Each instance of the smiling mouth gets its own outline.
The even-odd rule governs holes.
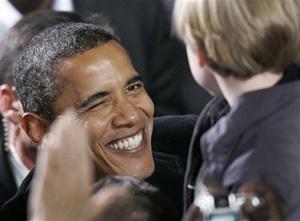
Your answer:
[[[128,137],[119,141],[112,143],[108,144],[107,147],[114,150],[132,150],[136,149],[141,145],[143,138],[143,131],[141,130],[140,132],[130,137]]]

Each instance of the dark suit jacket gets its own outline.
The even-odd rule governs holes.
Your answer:
[[[153,144],[155,163],[155,172],[147,181],[157,187],[175,203],[177,207],[177,211],[173,211],[182,214],[182,201],[183,179],[185,168],[185,159],[176,153],[186,155],[188,150],[188,146],[179,146],[188,144],[191,138],[193,129],[198,116],[191,115],[177,117],[176,116],[156,118],[154,124]],[[27,202],[33,170],[25,179],[15,196],[2,207],[0,211],[0,220],[19,221],[26,220],[27,214]],[[158,153],[157,149],[162,150]]]
[[[190,72],[186,56],[185,47],[171,33],[171,9],[173,8],[174,0],[95,0],[74,0],[75,11],[84,17],[89,16],[94,13],[100,13],[107,17],[117,34],[121,39],[122,44],[127,50],[133,61],[133,63],[138,71],[144,79],[145,86],[156,107],[155,112],[156,116],[177,114],[198,114],[211,97],[196,84]],[[197,100],[195,103],[195,96]]]
[[[4,135],[2,121],[2,117],[0,117],[0,206],[15,194],[17,190],[17,186],[11,169],[8,160],[8,154],[4,149],[4,140],[3,133]]]

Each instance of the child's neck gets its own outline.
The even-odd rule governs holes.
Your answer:
[[[223,77],[217,74],[214,74],[220,88],[223,94],[223,95],[231,107],[233,105],[237,98],[238,97],[243,94],[249,92],[262,89],[268,88],[273,86],[281,79],[283,74],[277,74],[269,72],[266,72],[255,75],[248,79],[239,79],[232,77]]]

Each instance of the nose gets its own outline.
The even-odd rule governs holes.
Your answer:
[[[131,127],[135,125],[139,120],[139,111],[137,107],[129,101],[127,100],[124,101],[120,102],[119,101],[117,105],[116,103],[115,110],[115,115],[113,119],[113,125],[117,127]]]

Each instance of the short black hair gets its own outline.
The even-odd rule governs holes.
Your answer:
[[[163,221],[170,220],[174,221],[179,220],[175,206],[168,198],[159,191],[159,189],[144,181],[139,180],[135,178],[127,176],[118,176],[107,176],[99,180],[94,186],[94,191],[100,190],[105,187],[112,185],[118,185],[123,187],[127,190],[127,194],[121,197],[117,198],[109,208],[100,215],[99,219],[109,221],[141,221],[139,220],[148,221]]]
[[[48,10],[44,10],[42,11],[38,11],[25,16],[19,21],[11,28],[5,32],[1,38],[0,43],[0,84],[6,83],[12,86],[12,76],[13,66],[22,50],[30,41],[34,36],[38,34],[42,31],[49,27],[60,23],[71,22],[81,22],[82,20],[80,16],[75,13],[71,12],[59,12]]]
[[[25,112],[32,112],[49,121],[53,121],[56,117],[52,109],[52,105],[58,95],[60,94],[63,87],[63,80],[60,76],[59,65],[63,59],[71,57],[78,53],[82,53],[88,50],[106,43],[113,40],[119,42],[116,36],[98,25],[81,22],[79,23],[65,23],[53,26],[49,28],[33,38],[29,44],[24,50],[18,59],[13,71],[13,77],[17,92]]]

